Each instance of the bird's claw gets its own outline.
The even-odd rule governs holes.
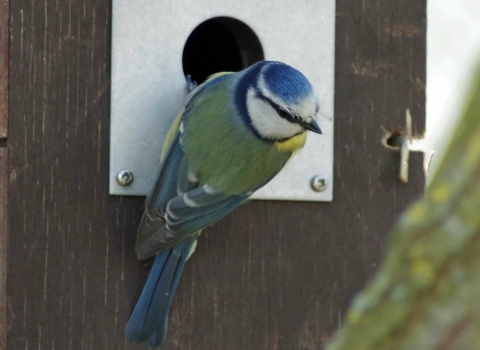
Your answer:
[[[193,81],[191,75],[188,74],[184,77],[186,77],[187,85],[187,89],[188,87],[189,92],[191,92],[197,88],[198,87],[198,83],[195,81]]]

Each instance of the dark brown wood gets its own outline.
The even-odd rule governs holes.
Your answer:
[[[387,151],[379,144],[384,130],[404,126],[406,108],[412,111],[415,133],[423,133],[425,121],[425,1],[368,0],[363,2],[339,0],[337,4],[335,160],[334,202],[327,203],[251,202],[206,231],[193,258],[188,262],[179,287],[170,317],[167,349],[320,349],[339,325],[349,303],[376,269],[386,234],[401,211],[424,191],[423,155],[412,154],[410,162],[410,183],[403,185],[397,182],[399,154]],[[111,2],[104,0],[37,1],[17,0],[11,2],[11,47],[10,130],[8,143],[10,151],[10,230],[8,264],[9,277],[8,290],[11,311],[9,320],[8,349],[145,349],[124,343],[124,327],[148,273],[148,264],[137,262],[133,251],[134,237],[143,206],[143,198],[112,197],[108,195],[110,50]]]
[[[8,125],[8,88],[9,56],[9,0],[0,0],[0,350],[6,349],[7,339],[7,312],[8,308],[7,299],[7,267],[8,215],[7,209],[8,203],[8,151],[5,147],[5,138],[7,137]]]
[[[9,61],[9,0],[0,0],[0,139],[3,139],[7,137],[8,129],[8,83]]]
[[[2,146],[0,149],[0,350],[3,350],[7,348],[7,333],[8,329],[7,318],[8,309],[7,294],[7,255],[8,233],[8,154],[8,149]]]

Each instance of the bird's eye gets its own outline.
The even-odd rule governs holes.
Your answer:
[[[279,108],[278,107],[277,112],[281,117],[290,121],[293,121],[294,119],[294,117],[287,111],[283,109]]]

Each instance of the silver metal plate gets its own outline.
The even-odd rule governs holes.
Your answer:
[[[306,75],[315,87],[320,103],[319,123],[324,135],[309,133],[304,149],[295,155],[275,179],[254,194],[253,198],[260,199],[322,201],[332,201],[333,156],[334,70],[335,0],[244,0],[240,2],[232,0],[135,0],[113,0],[111,127],[110,172],[110,195],[146,195],[153,185],[163,143],[171,122],[184,105],[186,97],[186,86],[182,65],[182,53],[186,40],[195,27],[207,19],[219,16],[233,17],[246,23],[256,33],[262,44],[266,60],[282,61],[296,68]],[[118,172],[124,169],[130,170],[135,178],[130,185],[123,187],[117,181]],[[327,186],[323,192],[313,191],[311,180],[317,175],[326,180]]]

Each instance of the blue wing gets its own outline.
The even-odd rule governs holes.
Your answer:
[[[145,259],[173,246],[185,239],[212,225],[247,200],[250,194],[240,195],[233,195],[217,192],[207,184],[199,184],[195,174],[190,173],[186,158],[182,148],[181,139],[182,131],[180,127],[176,132],[163,160],[158,173],[156,185],[146,200],[146,208],[137,235],[136,252],[139,259]],[[197,100],[200,92],[219,81],[226,79],[228,75],[217,77],[201,86],[192,95],[183,113],[182,120],[188,117]]]
[[[199,231],[215,223],[245,201],[249,195],[230,195],[216,191],[207,184],[199,183],[195,175],[190,172],[182,146],[180,125],[182,118],[187,118],[201,91],[217,79],[224,80],[220,76],[204,84],[194,91],[183,113],[179,116],[174,124],[177,129],[168,134],[172,140],[163,158],[158,174],[155,186],[146,200],[146,208],[137,234],[136,251],[140,260],[158,254],[146,284],[127,325],[126,337],[129,341],[138,343],[145,342],[152,348],[161,347],[164,342],[169,310],[178,281],[186,261],[194,249]]]

